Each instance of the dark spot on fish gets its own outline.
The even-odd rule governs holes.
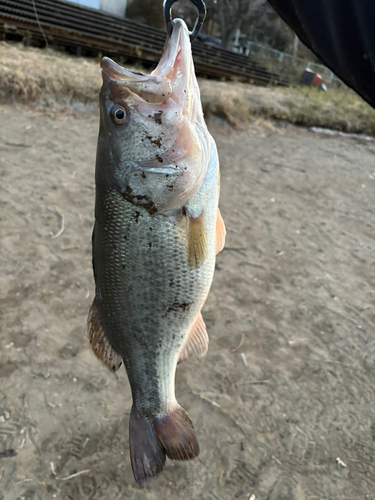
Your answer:
[[[167,316],[170,312],[174,311],[177,312],[181,310],[184,312],[188,311],[193,302],[187,303],[182,303],[174,302],[173,305],[168,308],[165,316]]]
[[[170,281],[169,286],[173,286],[174,282],[174,278],[171,278]]]
[[[155,115],[153,117],[155,121],[155,123],[160,124],[162,124],[162,120],[161,117],[163,113],[163,111],[160,111],[153,114]]]
[[[135,211],[135,215],[134,216],[136,223],[138,223],[138,219],[141,214],[139,211]]]
[[[161,163],[163,163],[163,158],[159,155],[158,154],[154,157]]]
[[[187,92],[184,88],[184,92],[186,93]]]
[[[149,246],[151,250],[152,247],[152,242],[149,242]]]
[[[154,215],[157,213],[157,209],[152,201],[145,195],[133,195],[131,186],[127,186],[125,191],[121,191],[121,196],[127,201],[134,205],[142,207],[146,209],[150,215]]]
[[[126,267],[124,263],[122,266],[123,270],[125,270],[125,266]]]
[[[149,228],[151,232],[153,229],[151,226],[150,228]]]
[[[169,191],[173,191],[174,187],[174,186],[172,183],[171,185],[167,185],[167,187]]]
[[[124,235],[124,240],[127,240],[128,239],[127,235]]]
[[[146,178],[146,176],[145,172],[142,172],[141,174],[142,178]]]
[[[148,135],[148,136],[145,137],[151,142],[151,143],[156,145],[156,146],[160,148],[161,146],[161,139],[159,136],[157,139],[153,139],[152,137]]]
[[[184,207],[183,206],[181,211],[183,216],[186,216],[186,208]]]
[[[169,176],[169,174],[167,174],[166,173],[165,178],[168,178]]]

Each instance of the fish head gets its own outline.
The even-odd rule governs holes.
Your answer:
[[[101,61],[103,84],[100,94],[100,109],[101,115],[98,148],[104,148],[109,155],[111,161],[99,168],[111,169],[106,175],[111,175],[119,188],[123,191],[132,192],[132,200],[147,197],[160,213],[183,206],[199,189],[205,176],[210,155],[211,137],[204,122],[199,89],[195,74],[188,29],[183,20],[177,19],[172,21],[171,32],[167,39],[164,51],[159,63],[154,71],[148,75],[123,68],[107,57]]]

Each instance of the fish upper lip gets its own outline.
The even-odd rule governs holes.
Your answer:
[[[140,73],[124,68],[111,59],[107,57],[103,57],[101,61],[101,68],[104,73],[112,80],[117,80],[127,82],[145,82],[150,79],[150,75]]]

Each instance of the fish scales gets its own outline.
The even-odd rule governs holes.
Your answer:
[[[213,249],[207,253],[211,256],[200,268],[191,268],[188,263],[186,241],[186,221],[184,217],[151,216],[144,208],[135,206],[125,200],[116,190],[109,189],[103,197],[99,191],[94,238],[94,257],[97,288],[102,297],[101,310],[108,319],[108,337],[128,367],[132,359],[137,359],[137,363],[128,372],[128,376],[133,379],[133,396],[140,405],[158,414],[175,376],[173,368],[179,351],[186,342],[192,324],[206,299],[211,282],[215,264],[214,251],[215,239],[216,207],[206,209],[206,225],[211,228],[209,245]],[[151,386],[143,382],[154,378],[155,384]],[[155,357],[148,357],[145,351],[156,353]],[[209,190],[217,189],[213,184]]]

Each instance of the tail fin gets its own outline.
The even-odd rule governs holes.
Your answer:
[[[129,431],[130,431],[130,453],[133,472],[135,479],[138,484],[143,484],[158,476],[164,467],[166,457],[177,460],[189,460],[199,455],[199,446],[190,417],[182,407],[178,406],[169,413],[163,417],[150,420],[145,417],[133,406],[131,411]]]
[[[131,463],[135,480],[140,485],[149,481],[153,478],[157,477],[164,467],[166,458],[166,454],[159,441],[154,428],[152,421],[145,418],[133,405],[130,416],[129,431],[129,439]]]
[[[194,458],[199,455],[199,445],[197,440],[192,422],[188,414],[183,408],[178,405],[178,406],[165,416],[154,421],[154,426],[159,439],[165,451],[168,458],[176,460],[189,460]]]

